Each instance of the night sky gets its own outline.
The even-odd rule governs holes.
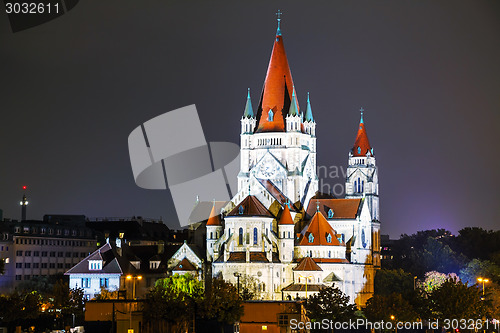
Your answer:
[[[107,0],[103,1],[82,1],[70,12],[43,25],[13,34],[6,15],[0,12],[0,108],[1,126],[0,207],[7,218],[20,219],[19,202],[23,194],[22,185],[28,185],[28,219],[41,219],[44,214],[84,214],[91,217],[115,217],[140,216],[163,219],[171,228],[179,226],[169,191],[142,190],[134,184],[126,140],[131,131],[144,122],[165,112],[196,103],[207,141],[239,142],[240,121],[245,105],[247,88],[251,89],[254,108],[258,105],[276,30],[276,10],[282,10],[282,33],[301,109],[305,110],[306,94],[310,91],[313,114],[317,123],[318,165],[346,168],[348,152],[354,143],[361,105],[365,110],[365,123],[379,168],[381,218],[382,232],[393,237],[426,229],[445,228],[455,233],[465,226],[475,226],[497,230],[500,216],[500,151],[497,144],[500,103],[500,1],[421,0],[280,2],[274,1],[152,1]],[[189,136],[189,124],[179,124]],[[342,177],[328,181],[343,183]]]

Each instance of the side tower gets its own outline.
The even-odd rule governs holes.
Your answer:
[[[208,261],[211,262],[217,259],[219,255],[219,251],[217,247],[216,248],[216,243],[222,235],[223,228],[221,222],[220,217],[217,213],[215,207],[215,201],[205,228],[207,228],[206,241],[206,256]]]
[[[346,198],[358,198],[363,197],[366,201],[373,221],[379,221],[379,196],[378,173],[376,165],[376,160],[374,155],[374,151],[369,142],[363,118],[363,108],[360,108],[361,116],[355,143],[349,154],[346,184]]]

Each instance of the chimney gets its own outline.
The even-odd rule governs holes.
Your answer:
[[[163,254],[164,252],[164,241],[159,241],[157,245],[158,253],[159,254]]]

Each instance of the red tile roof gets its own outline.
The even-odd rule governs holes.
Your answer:
[[[308,206],[307,211],[307,216],[312,216],[316,214],[318,203],[319,205],[319,210],[324,216],[328,217],[328,213],[330,209],[333,211],[333,215],[332,219],[354,219],[357,217],[360,207],[362,199],[311,199]]]
[[[336,258],[313,258],[313,260],[317,263],[348,263],[350,262],[346,259]]]
[[[279,224],[284,225],[294,225],[294,221],[292,219],[288,205],[285,204],[285,207],[282,213],[281,217],[279,221]]]
[[[304,291],[311,292],[319,291],[324,288],[326,288],[326,285],[320,284],[292,284],[282,289],[282,291],[295,292],[300,292]]]
[[[357,134],[354,146],[352,149],[352,152],[353,156],[366,156],[366,155],[370,150],[371,152],[371,147],[368,139],[365,127],[363,121],[361,121],[359,125]]]
[[[240,252],[231,252],[227,261],[227,262],[240,263],[246,262],[246,252],[238,251]],[[269,261],[265,252],[250,252],[250,262],[261,262],[268,263]],[[273,252],[273,262],[276,262],[275,257]]]
[[[184,258],[171,270],[174,271],[196,271],[196,270],[195,266],[186,258]]]
[[[272,213],[253,195],[249,195],[226,216],[257,216],[274,217]],[[240,207],[243,207],[242,212],[240,215]]]
[[[220,216],[216,213],[215,208],[216,210],[215,204],[214,204],[211,211],[209,218],[207,222],[207,226],[221,226]]]
[[[292,92],[294,84],[288,63],[282,37],[281,35],[277,35],[275,39],[261,98],[257,114],[257,122],[256,132],[266,132],[285,131],[285,117],[288,111],[292,97]],[[272,121],[268,121],[268,111],[272,109],[274,116]]]
[[[297,271],[322,271],[321,267],[318,266],[314,260],[310,257],[304,257],[300,262],[297,267],[296,267],[292,270]]]
[[[307,227],[306,231],[303,236],[299,241],[299,245],[320,245],[337,246],[341,245],[337,238],[335,230],[332,228],[321,212],[317,212],[313,217]],[[314,235],[313,236],[312,242],[309,242],[310,238],[310,234]],[[331,242],[326,241],[329,234]]]

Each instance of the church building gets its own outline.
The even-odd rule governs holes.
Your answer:
[[[249,90],[241,124],[241,136],[240,171],[238,175],[238,193],[220,210],[214,204],[206,226],[207,260],[212,276],[220,275],[226,280],[252,290],[258,299],[273,300],[291,299],[308,297],[323,287],[334,285],[350,297],[351,302],[361,306],[373,295],[373,285],[375,273],[380,266],[380,237],[378,176],[374,152],[369,142],[361,108],[361,118],[354,144],[349,154],[345,192],[346,196],[340,199],[318,192],[316,125],[308,92],[305,111],[301,110],[286,54],[278,17],[278,27],[263,88],[257,108],[253,109]]]

